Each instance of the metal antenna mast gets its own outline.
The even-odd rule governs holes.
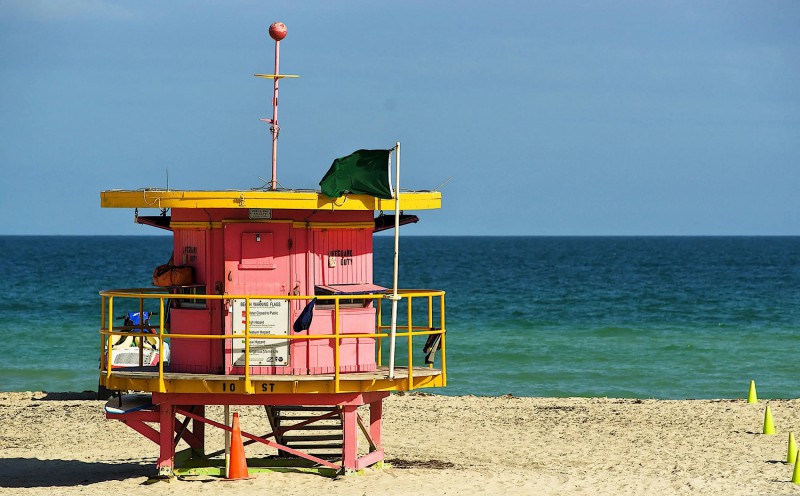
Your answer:
[[[269,184],[269,190],[277,190],[277,142],[280,130],[278,122],[278,104],[279,82],[280,78],[297,78],[297,75],[288,75],[280,74],[279,66],[280,50],[280,41],[286,37],[287,33],[287,27],[281,22],[274,22],[269,28],[269,35],[275,42],[275,53],[274,74],[256,74],[254,76],[273,80],[273,97],[272,101],[273,111],[272,119],[260,119],[261,121],[269,123],[272,136],[272,157],[271,180]]]

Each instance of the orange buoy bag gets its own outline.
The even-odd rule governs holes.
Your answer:
[[[162,287],[171,286],[180,286],[191,285],[194,281],[193,268],[190,266],[176,266],[169,264],[157,266],[153,274],[153,285]]]

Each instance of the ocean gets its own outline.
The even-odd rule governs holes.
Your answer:
[[[566,396],[682,399],[746,397],[750,380],[755,380],[762,398],[796,398],[800,392],[800,362],[795,362],[800,345],[800,237],[405,237],[400,240],[400,287],[446,290],[448,388],[427,391],[450,395]],[[0,286],[0,338],[3,342],[0,363],[0,390],[84,391],[96,389],[99,347],[100,289],[148,287],[154,266],[165,263],[171,252],[170,236],[92,237],[0,236],[0,271],[5,283]],[[375,237],[375,283],[391,287],[392,237]]]

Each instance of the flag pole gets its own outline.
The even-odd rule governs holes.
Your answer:
[[[392,303],[390,341],[389,375],[389,379],[394,380],[395,351],[397,312],[398,301],[400,298],[398,294],[398,276],[399,254],[399,240],[400,198],[400,142],[398,141],[395,146],[396,159],[395,168],[395,189],[394,193],[395,205],[395,219],[393,273],[393,292],[391,296]]]
[[[287,33],[287,27],[281,22],[275,22],[269,26],[269,35],[275,42],[274,74],[253,74],[257,77],[273,80],[273,96],[272,100],[273,114],[271,119],[263,118],[258,120],[271,124],[270,131],[272,135],[272,157],[271,162],[272,166],[271,175],[271,179],[268,185],[268,190],[276,190],[278,185],[277,174],[277,143],[280,131],[280,127],[278,123],[278,106],[279,80],[283,78],[295,78],[300,76],[296,75],[280,74],[280,41],[286,37]]]
[[[287,32],[285,25],[279,22],[275,22],[270,26],[269,31],[270,36],[275,40],[275,45],[273,89],[273,113],[270,130],[272,135],[272,161],[271,178],[269,190],[277,190],[277,143],[279,131],[278,120],[278,105],[279,83],[280,76],[279,69],[280,41],[286,36]]]

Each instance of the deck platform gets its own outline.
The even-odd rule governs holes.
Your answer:
[[[389,367],[379,366],[376,371],[344,373],[338,374],[338,381],[336,374],[302,375],[250,375],[249,380],[243,375],[201,374],[191,373],[163,372],[163,387],[156,367],[136,367],[112,369],[110,376],[101,376],[107,389],[175,393],[288,394],[314,394],[353,393],[387,391],[406,391],[420,388],[441,387],[445,386],[445,377],[441,369],[422,367],[412,368],[410,375],[407,367],[395,367],[394,379],[389,379]]]

